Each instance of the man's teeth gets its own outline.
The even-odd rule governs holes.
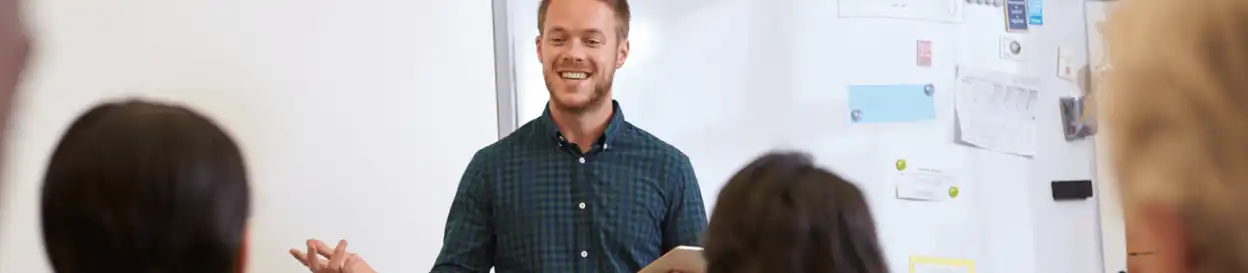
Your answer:
[[[584,79],[588,77],[588,73],[582,72],[563,72],[562,74],[561,72],[561,77],[565,79],[575,79],[577,80]]]

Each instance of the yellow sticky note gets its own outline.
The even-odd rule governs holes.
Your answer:
[[[945,258],[927,257],[911,256],[909,267],[911,273],[974,273],[974,262],[970,260],[950,259]]]

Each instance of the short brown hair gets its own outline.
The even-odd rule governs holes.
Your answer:
[[[41,200],[41,224],[48,257],[55,272],[70,273],[113,272],[118,271],[141,272],[229,273],[241,269],[246,225],[250,210],[250,194],[244,161],[240,150],[230,136],[208,118],[181,106],[137,101],[101,104],[83,114],[67,129],[53,153],[45,174]]]
[[[834,174],[815,165],[808,155],[800,153],[770,153],[755,160],[733,176],[720,192],[706,235],[704,244],[709,273],[753,273],[772,272],[795,273],[813,272],[830,273],[885,273],[887,268],[878,240],[874,222],[863,194],[857,187]]]
[[[631,14],[629,5],[627,0],[596,0],[609,5],[614,12],[617,23],[617,29],[618,37],[623,39],[628,37],[629,29],[629,23],[631,19]],[[543,33],[547,10],[552,1],[553,0],[542,0],[539,7],[538,14],[538,22],[539,34]]]
[[[1119,9],[1109,17],[1111,29],[1107,34],[1112,69],[1108,73],[1097,111],[1104,115],[1110,160],[1122,194],[1124,213],[1147,220],[1150,215],[1142,212],[1159,208],[1174,211],[1184,223],[1188,249],[1157,249],[1158,252],[1188,252],[1194,259],[1187,264],[1189,272],[1248,272],[1248,228],[1248,150],[1248,55],[1248,2],[1237,0],[1182,1],[1178,0],[1136,0],[1119,3]],[[1127,225],[1128,233],[1149,228]]]

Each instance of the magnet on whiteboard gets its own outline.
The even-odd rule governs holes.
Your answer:
[[[924,86],[924,91],[925,95],[929,96],[929,97],[933,95],[935,90],[934,85],[930,84],[928,84]]]
[[[1025,43],[1021,40],[1010,36],[1002,36],[1000,44],[1000,58],[1008,60],[1021,61],[1023,54],[1027,48]]]
[[[862,117],[862,113],[861,110],[855,109],[853,110],[852,110],[850,114],[851,118],[852,121],[856,122],[861,121]]]
[[[895,166],[898,171],[904,171],[906,167],[906,163],[907,164],[905,159],[899,159],[895,162]]]
[[[955,186],[951,186],[948,190],[949,197],[951,198],[955,198],[959,195],[959,191],[958,187]]]

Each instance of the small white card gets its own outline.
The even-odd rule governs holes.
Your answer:
[[[1059,47],[1058,58],[1058,77],[1064,79],[1071,81],[1077,80],[1076,74],[1078,71],[1074,64],[1074,60],[1071,51],[1066,47]]]
[[[958,190],[951,176],[939,170],[919,168],[912,170],[899,173],[899,179],[896,186],[896,197],[899,199],[921,201],[944,201],[956,198],[958,194]]]
[[[905,159],[898,159],[893,163],[896,170],[896,198],[905,200],[924,201],[944,201],[954,199],[959,195],[958,183],[956,177],[948,169],[929,165],[934,163],[925,161],[913,164]]]

